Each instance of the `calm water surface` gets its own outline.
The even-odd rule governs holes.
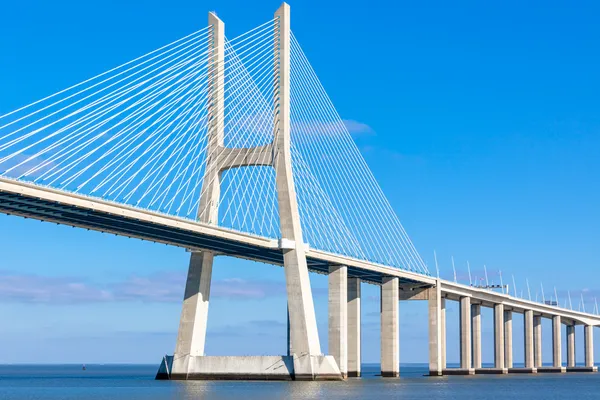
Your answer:
[[[364,378],[351,379],[346,382],[204,382],[198,381],[180,382],[158,381],[153,380],[157,367],[153,365],[88,365],[85,372],[77,365],[22,365],[14,366],[0,366],[0,400],[72,399],[99,400],[143,399],[148,400],[201,399],[375,399],[558,399],[600,399],[600,373],[517,375],[494,376],[490,375],[442,377],[438,378],[423,377],[427,369],[423,366],[401,366],[402,377],[398,379],[377,377],[378,365],[364,365]]]

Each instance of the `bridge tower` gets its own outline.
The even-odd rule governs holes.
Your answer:
[[[290,123],[290,7],[284,2],[275,14],[274,49],[275,70],[274,83],[274,130],[272,143],[262,146],[243,148],[224,147],[225,103],[224,97],[225,75],[225,46],[224,23],[213,13],[209,13],[208,22],[211,27],[208,53],[208,90],[210,102],[208,117],[209,121],[206,165],[198,212],[199,221],[206,224],[218,225],[221,176],[227,169],[260,166],[272,166],[275,170],[281,237],[279,242],[283,257],[289,314],[289,356],[247,357],[204,356],[213,263],[216,253],[209,251],[195,251],[191,254],[182,310],[174,356],[165,358],[157,376],[162,379],[292,379],[300,380],[341,379],[342,375],[333,357],[322,355],[318,334],[312,294],[292,170]]]

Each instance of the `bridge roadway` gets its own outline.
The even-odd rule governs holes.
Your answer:
[[[30,183],[0,177],[0,212],[7,214],[104,232],[177,246],[192,250],[211,250],[225,255],[278,265],[283,265],[280,240],[273,239],[200,223],[186,219],[104,200],[94,197],[80,195]],[[310,271],[328,275],[330,265],[347,265],[348,277],[359,278],[364,281],[380,285],[384,277],[397,277],[402,290],[410,291],[435,286],[438,280],[432,277],[362,260],[334,254],[307,247],[307,258]],[[503,303],[506,307],[518,312],[530,310],[537,314],[548,317],[559,315],[566,322],[596,326],[600,324],[600,316],[552,306],[440,279],[442,296],[451,300],[458,300],[462,297],[471,297],[471,303],[477,302],[485,306]]]

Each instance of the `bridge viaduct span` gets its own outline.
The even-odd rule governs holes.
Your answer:
[[[58,145],[45,143],[37,155],[45,155],[41,162],[31,156],[22,161],[26,152],[14,148],[20,143],[28,150],[57,135],[53,132],[35,144],[25,141],[47,127],[29,133],[21,128],[7,134],[1,130],[12,124],[0,126],[0,193],[0,212],[8,214],[182,247],[192,252],[176,348],[173,356],[164,356],[157,375],[157,379],[257,379],[336,380],[361,376],[361,283],[379,285],[381,292],[381,373],[383,377],[399,376],[399,305],[401,301],[427,301],[429,316],[429,370],[431,375],[493,373],[595,371],[593,352],[593,327],[600,324],[600,316],[527,300],[430,276],[409,240],[403,236],[398,238],[402,263],[345,251],[339,252],[305,243],[307,220],[303,215],[302,181],[298,176],[298,157],[292,127],[290,49],[292,45],[289,7],[285,2],[276,13],[268,47],[274,50],[271,57],[273,103],[266,110],[270,135],[267,141],[243,146],[226,144],[226,97],[224,88],[232,83],[227,80],[225,55],[230,42],[225,39],[223,22],[211,12],[204,57],[206,66],[205,150],[203,168],[189,171],[190,177],[202,173],[195,219],[141,206],[114,198],[78,191],[86,184],[114,166],[117,176],[108,176],[99,186],[112,179],[121,179],[140,160],[148,160],[140,168],[144,168],[153,160],[145,152],[126,166],[118,160],[91,168],[94,175],[74,189],[38,180],[56,168],[69,168],[75,161],[82,169],[71,178],[63,178],[63,182],[71,182],[105,157],[89,159],[96,149],[64,166],[60,164],[93,142],[67,138]],[[204,352],[213,259],[217,256],[232,256],[281,266],[285,269],[290,331],[287,355],[252,357],[207,356]],[[270,237],[220,225],[220,206],[225,192],[222,188],[229,170],[261,169],[270,169],[277,206],[278,234]],[[308,275],[309,271],[329,275],[329,355],[322,354],[318,336],[312,295]],[[446,368],[446,304],[449,300],[460,303],[460,368]],[[481,307],[491,307],[494,313],[494,368],[481,368]],[[514,367],[512,317],[514,313],[524,314],[525,367]],[[552,319],[553,367],[542,366],[541,338],[542,318]],[[585,326],[585,367],[576,367],[575,356],[575,325]],[[110,139],[102,143],[104,151],[130,155],[143,146],[147,138],[128,153],[124,149],[135,141],[126,137],[117,142],[123,150],[115,151]],[[566,328],[567,355],[565,367],[561,350],[563,324]],[[167,175],[162,180],[185,185],[180,175]],[[376,240],[391,240],[402,228],[399,224],[395,229]],[[320,199],[320,205],[328,210],[331,194]],[[178,194],[171,184],[164,192],[174,194],[171,205]],[[129,193],[134,195],[145,189],[142,182]],[[178,164],[193,163],[193,159],[183,159]],[[163,170],[157,168],[148,172],[151,176]],[[64,133],[78,124],[62,127]],[[12,160],[18,164],[8,167],[4,164]],[[319,192],[319,187],[311,185],[311,192]],[[120,185],[131,184],[130,177]],[[308,242],[320,243],[311,236]],[[252,100],[262,104],[263,97]],[[39,163],[22,168],[28,162]],[[343,228],[352,223],[346,219]]]

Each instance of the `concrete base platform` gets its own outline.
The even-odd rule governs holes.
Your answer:
[[[508,371],[509,374],[516,373],[529,373],[529,374],[538,372],[538,369],[536,368],[532,368],[518,367],[516,368],[509,368]]]
[[[598,367],[597,366],[589,367],[580,366],[578,367],[568,367],[566,368],[566,372],[596,372],[598,371]]]
[[[475,369],[475,374],[507,374],[509,369],[505,368],[477,368],[479,369]]]
[[[156,380],[343,380],[342,376],[336,362],[332,356],[222,356],[198,356],[194,357],[184,356],[176,359],[172,356],[164,356],[156,376]]]
[[[537,370],[538,373],[565,373],[566,371],[566,367],[538,367]]]
[[[471,368],[464,369],[462,368],[451,368],[447,369],[444,369],[442,374],[445,375],[474,375],[475,373],[475,369]],[[436,377],[438,375],[437,371],[434,371]]]

